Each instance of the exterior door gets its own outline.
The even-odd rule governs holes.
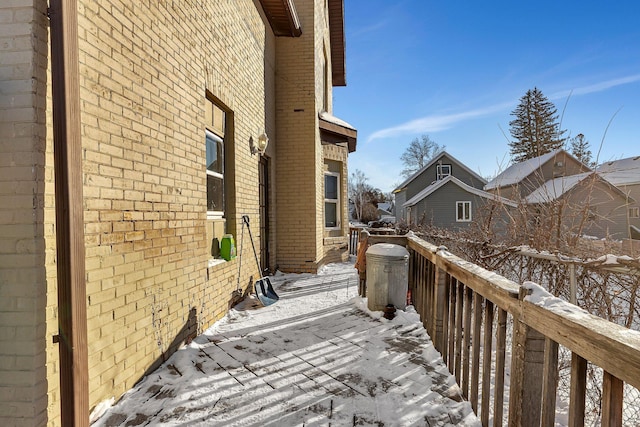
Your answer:
[[[261,156],[259,166],[259,203],[260,225],[260,263],[263,270],[261,274],[270,268],[269,241],[269,181],[270,163],[268,158]]]

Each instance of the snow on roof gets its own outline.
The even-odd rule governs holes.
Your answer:
[[[509,167],[484,186],[484,190],[488,190],[497,188],[516,184],[523,180],[548,161],[564,150],[559,149],[538,157],[514,164]]]
[[[319,117],[324,120],[331,123],[347,128],[354,130],[356,130],[357,129],[350,124],[345,121],[334,116],[327,112],[323,111],[319,113]]]
[[[444,150],[437,154],[424,166],[419,170],[412,175],[399,185],[393,192],[397,192],[402,190],[405,187],[412,181],[423,173],[427,169],[434,164],[444,156],[447,156],[450,160],[473,176],[481,182],[486,183],[486,180],[469,168],[463,163]]]
[[[623,159],[603,163],[597,167],[596,171],[608,181],[615,185],[636,184],[640,184],[640,156],[636,156]]]
[[[435,181],[403,204],[402,207],[408,207],[414,205],[428,196],[449,182],[451,182],[465,191],[487,199],[494,200],[513,207],[517,206],[517,204],[510,200],[475,188],[466,184],[454,176],[451,175],[441,180]]]
[[[586,172],[581,174],[559,177],[548,181],[534,191],[525,198],[525,202],[531,204],[544,203],[556,200],[559,198],[587,177],[593,174],[593,172]]]

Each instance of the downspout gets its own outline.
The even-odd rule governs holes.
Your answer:
[[[80,111],[77,0],[50,0],[51,62],[53,108],[53,135],[54,157],[58,301],[59,334],[53,340],[59,343],[61,420],[62,426],[89,426],[88,362],[84,234],[81,129]]]

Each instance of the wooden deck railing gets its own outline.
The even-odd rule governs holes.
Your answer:
[[[410,253],[409,286],[415,307],[436,347],[484,425],[501,425],[508,420],[508,425],[529,426],[554,426],[556,410],[556,398],[558,391],[558,347],[562,346],[571,352],[568,422],[571,427],[584,425],[587,362],[602,368],[602,399],[599,418],[603,426],[623,426],[623,388],[625,384],[640,389],[640,332],[632,331],[585,312],[552,309],[529,298],[530,289],[455,256],[414,236],[405,238]],[[510,377],[505,387],[505,375]]]

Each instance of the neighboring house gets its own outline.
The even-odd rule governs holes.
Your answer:
[[[524,201],[531,206],[533,212],[540,224],[551,229],[559,228],[563,233],[568,232],[578,236],[587,236],[618,239],[630,237],[627,216],[627,205],[635,202],[619,189],[603,178],[597,172],[586,172],[579,174],[560,177],[549,180],[526,197]]]
[[[407,222],[411,224],[426,225],[458,231],[466,229],[475,221],[485,223],[489,221],[495,221],[497,216],[504,220],[503,214],[510,208],[515,208],[516,204],[511,201],[466,184],[456,177],[450,175],[432,183],[403,204],[403,208],[406,213]]]
[[[568,176],[590,171],[589,168],[563,149],[559,149],[538,157],[514,164],[509,167],[484,186],[484,190],[518,202],[546,182],[551,179],[563,176]]]
[[[541,156],[512,165],[485,186],[484,190],[531,206],[530,212],[540,223],[562,225],[563,232],[570,232],[580,235],[586,235],[602,238],[609,237],[618,239],[629,237],[629,222],[627,216],[628,208],[631,198],[626,199],[623,192],[605,179],[598,173],[593,173],[589,168],[563,149],[559,149]]]
[[[637,156],[603,163],[596,168],[597,172],[608,181],[620,189],[629,199],[633,199],[635,203],[628,203],[628,216],[631,229],[630,233],[633,239],[640,239],[640,156]]]
[[[393,209],[393,204],[388,202],[384,202],[382,203],[378,203],[377,206],[377,215],[378,219],[382,218],[383,217],[392,217],[393,215],[392,211]]]
[[[225,315],[236,296],[263,274],[256,268],[247,231],[242,229],[242,215],[248,215],[263,269],[314,273],[322,264],[348,258],[347,157],[356,147],[356,129],[332,115],[332,86],[345,86],[345,49],[343,0],[212,0],[204,2],[159,2],[67,0],[25,2],[3,2],[0,6],[0,54],[3,70],[0,74],[0,189],[0,318],[0,419],[9,425],[80,425],[85,424],[90,410],[101,402],[123,394],[186,341]],[[235,238],[239,257],[226,261],[214,258],[215,242],[230,234]]]
[[[418,218],[415,213],[410,217],[410,211],[406,209],[405,203],[413,198],[419,193],[438,181],[445,179],[449,176],[453,176],[466,185],[474,188],[481,189],[486,184],[485,180],[451,155],[444,150],[436,155],[423,167],[393,190],[394,195],[395,211],[396,220],[410,222]]]

